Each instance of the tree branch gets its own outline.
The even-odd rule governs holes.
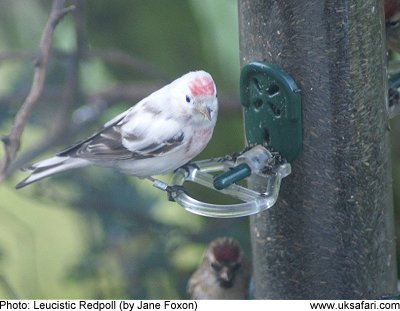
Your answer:
[[[44,139],[47,140],[56,141],[68,131],[73,105],[79,102],[80,92],[80,75],[79,70],[81,61],[86,49],[86,24],[85,0],[74,0],[74,4],[76,8],[74,14],[74,26],[76,42],[76,49],[70,56],[67,66],[66,78],[62,92],[61,101],[61,105],[59,105],[54,120],[51,124],[51,136]]]
[[[28,119],[36,103],[42,92],[46,75],[47,67],[54,29],[62,18],[69,12],[75,9],[75,6],[71,6],[64,8],[64,0],[55,0],[52,7],[49,18],[43,32],[39,45],[39,54],[34,62],[35,68],[33,79],[30,91],[15,118],[13,125],[9,134],[2,138],[5,150],[5,154],[0,167],[0,182],[4,180],[7,175],[7,170],[10,164],[14,159],[20,147],[20,139]]]
[[[168,75],[164,73],[159,69],[151,64],[136,56],[131,55],[123,51],[116,49],[101,50],[97,49],[88,49],[90,50],[85,50],[82,56],[83,59],[100,59],[107,63],[123,66],[139,72],[145,76],[152,78],[162,79],[163,80],[168,81]],[[11,61],[29,61],[35,58],[37,54],[35,51],[7,51],[3,52],[0,52],[0,62]],[[71,58],[71,53],[66,52],[55,49],[52,52],[52,57],[63,60]]]

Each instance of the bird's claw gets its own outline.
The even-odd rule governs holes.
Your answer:
[[[167,186],[165,190],[167,192],[167,196],[169,201],[175,202],[175,197],[180,193],[188,194],[186,189],[182,186],[178,185],[174,185],[172,186]]]

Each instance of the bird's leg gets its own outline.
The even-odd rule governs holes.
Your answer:
[[[154,178],[150,176],[145,178],[148,179],[150,181],[154,183],[157,179]]]
[[[188,194],[187,190],[182,186],[178,185],[174,185],[172,186],[167,186],[166,190],[168,195],[168,200],[174,202],[175,202],[175,198],[178,194],[184,192],[182,193]]]
[[[168,200],[171,201],[175,202],[175,198],[178,194],[180,192],[187,194],[187,193],[186,189],[182,186],[178,185],[175,185],[171,186],[161,181],[150,176],[146,178],[151,181],[153,184],[153,186],[161,190],[166,191],[168,196]]]
[[[200,170],[199,166],[194,162],[190,162],[190,161],[188,162],[182,166],[178,168],[173,172],[175,172],[180,169],[186,170],[184,171],[188,174],[191,174],[191,168],[193,168],[199,170]]]

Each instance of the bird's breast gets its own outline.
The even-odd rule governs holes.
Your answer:
[[[188,157],[192,158],[199,154],[205,147],[208,143],[212,136],[213,130],[213,128],[206,128],[208,129],[195,130],[193,134],[189,139],[187,145],[186,150]]]

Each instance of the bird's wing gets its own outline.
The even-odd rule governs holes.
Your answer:
[[[132,109],[123,113],[107,123],[101,130],[84,140],[68,148],[57,154],[59,156],[68,156],[77,157],[90,160],[115,160],[140,159],[154,157],[164,154],[181,145],[184,138],[184,134],[182,129],[177,122],[169,118],[161,118],[159,115],[156,120],[153,112],[140,109]]]

